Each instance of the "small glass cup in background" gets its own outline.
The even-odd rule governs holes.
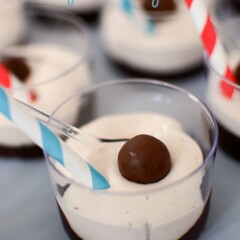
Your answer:
[[[0,57],[4,64],[4,60],[17,58],[23,59],[29,70],[28,77],[24,80],[20,80],[23,82],[22,86],[11,89],[20,96],[22,92],[31,92],[33,99],[26,101],[25,97],[18,99],[46,113],[50,113],[64,99],[71,95],[80,88],[87,86],[91,82],[90,65],[90,36],[86,25],[78,18],[76,18],[70,13],[65,10],[61,12],[60,9],[55,14],[55,9],[47,7],[44,11],[27,10],[25,14],[27,32],[19,45],[12,45],[0,51]],[[0,150],[0,155],[6,157],[12,157],[31,158],[37,156],[42,156],[42,151],[32,143],[33,142],[17,129],[12,123],[1,117],[0,136]],[[63,118],[66,123],[73,123],[74,119],[68,117],[74,114],[63,113]],[[76,109],[68,109],[73,113]],[[19,68],[18,63],[14,68]]]
[[[220,133],[220,139],[219,143],[226,151],[236,159],[240,159],[240,90],[240,67],[238,70],[236,69],[240,64],[240,43],[239,45],[240,33],[239,26],[240,22],[240,18],[234,18],[226,22],[222,27],[218,26],[218,31],[224,47],[226,51],[227,60],[235,76],[237,83],[233,83],[230,79],[224,78],[220,70],[215,67],[217,66],[212,66],[208,60],[206,60],[208,67],[208,79],[206,92],[207,102],[210,108],[215,115],[219,125]],[[225,89],[229,87],[230,95],[225,94],[223,90],[223,85],[225,85]]]
[[[23,2],[22,1],[10,0],[2,0],[0,3],[0,49],[1,49],[10,45],[18,42],[22,39],[25,34],[27,30],[26,25],[26,20],[24,12]]]
[[[106,191],[95,191],[69,178],[65,172],[56,167],[53,160],[46,154],[45,155],[52,182],[53,188],[65,228],[72,239],[97,240],[113,239],[118,240],[142,240],[147,239],[151,240],[160,239],[179,239],[183,240],[196,239],[203,229],[207,215],[209,202],[212,186],[213,169],[218,136],[218,132],[216,122],[204,104],[191,94],[173,85],[158,81],[139,79],[126,79],[124,80],[105,83],[86,88],[65,101],[52,112],[51,118],[61,120],[62,113],[74,107],[76,112],[79,112],[80,121],[75,126],[77,128],[98,118],[109,115],[138,112],[149,112],[167,115],[179,121],[185,132],[191,136],[199,145],[202,151],[204,159],[201,165],[191,173],[169,184],[149,190],[138,190],[131,192],[104,190]],[[76,108],[79,102],[83,103],[80,108]],[[178,198],[174,193],[178,192]],[[199,199],[194,203],[193,199]],[[178,209],[184,209],[183,213]]]
[[[175,0],[173,6],[169,6],[166,10],[158,10],[152,11],[152,9],[148,10],[149,6],[142,3],[145,1],[133,0],[129,1],[113,0],[107,0],[103,8],[101,20],[101,38],[106,52],[111,59],[128,69],[142,73],[147,76],[158,75],[175,75],[184,73],[198,68],[203,64],[202,51],[202,47],[196,30],[186,6],[182,0]],[[167,1],[159,1],[158,4],[161,5],[162,3],[167,5]],[[148,1],[150,5],[152,1]]]

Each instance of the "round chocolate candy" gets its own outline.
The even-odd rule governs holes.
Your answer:
[[[156,182],[166,177],[169,172],[171,168],[171,159],[170,154],[167,148],[164,143],[157,139],[151,136],[147,135],[138,135],[127,141],[120,150],[118,156],[118,166],[121,173],[125,178],[131,181],[138,183],[147,184]]]
[[[3,63],[8,70],[18,77],[20,81],[25,82],[28,77],[30,74],[30,69],[26,62],[24,58],[18,57],[9,57],[4,59],[3,58]]]
[[[162,12],[167,11],[165,12],[174,11],[176,8],[175,4],[173,0],[143,0],[143,9],[147,11]]]

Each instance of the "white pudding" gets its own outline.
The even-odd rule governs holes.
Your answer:
[[[26,81],[26,85],[33,85],[33,90],[36,95],[36,100],[32,102],[32,106],[49,114],[66,98],[73,94],[74,92],[90,83],[90,78],[89,65],[87,61],[78,66],[70,72],[60,77],[62,73],[78,63],[80,57],[79,54],[61,45],[42,43],[30,44],[21,46],[11,47],[8,52],[13,56],[24,56],[30,69],[30,75]],[[12,147],[31,146],[33,145],[32,141],[21,132],[10,122],[0,115],[0,145],[7,147]],[[67,110],[61,118],[65,122],[71,124],[77,116],[76,108],[79,106],[75,106]],[[42,83],[46,80],[59,76],[59,77],[53,81]],[[36,85],[43,83],[43,84],[38,86]],[[16,91],[21,91],[20,89]]]
[[[27,26],[26,20],[24,14],[23,5],[22,1],[18,0],[0,0],[0,49],[18,42],[19,41],[25,36],[26,28],[27,30]]]
[[[118,168],[118,153],[124,142],[112,143],[104,143],[99,146],[94,145],[94,143],[82,144],[74,139],[68,139],[67,144],[83,158],[97,169],[106,177],[110,184],[110,189],[101,192],[83,188],[75,184],[71,184],[62,197],[56,193],[58,202],[72,229],[85,240],[104,240],[108,239],[125,240],[146,240],[144,239],[157,240],[160,235],[162,240],[175,240],[180,238],[196,223],[204,209],[205,203],[202,198],[201,187],[204,171],[200,171],[195,175],[184,181],[173,184],[196,170],[203,162],[203,155],[197,143],[183,131],[180,124],[170,117],[153,113],[141,112],[107,116],[95,120],[80,128],[84,131],[99,137],[112,139],[127,138],[131,138],[140,134],[147,134],[155,137],[161,140],[167,147],[171,156],[172,165],[170,173],[162,180],[156,183],[144,185],[128,181],[121,174]],[[62,180],[56,172],[50,171],[56,183],[63,184]]]
[[[236,88],[232,99],[225,97],[221,90],[220,85],[221,78],[217,74],[212,71],[209,71],[207,92],[207,100],[210,107],[219,123],[220,123],[228,130],[234,135],[240,138],[240,85],[238,89]],[[240,62],[240,55],[236,53],[229,56],[229,62],[231,69],[235,69]]]
[[[110,56],[119,61],[125,64],[129,67],[147,72],[172,74],[182,72],[194,67],[200,64],[202,60],[202,48],[194,25],[186,7],[180,4],[177,7],[175,12],[165,16],[160,21],[156,21],[154,33],[149,33],[137,24],[133,19],[133,17],[124,12],[119,5],[108,3],[103,10],[101,26],[101,33],[105,49]],[[136,11],[143,11],[139,9]]]

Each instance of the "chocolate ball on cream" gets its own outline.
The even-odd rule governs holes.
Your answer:
[[[10,57],[8,58],[4,58],[3,61],[2,61],[6,68],[15,75],[23,82],[27,81],[26,80],[29,76],[31,71],[24,58],[18,57]]]
[[[173,0],[159,0],[158,4],[156,1],[155,5],[154,5],[154,2],[151,0],[143,0],[143,9],[146,11],[162,12],[167,11],[174,11],[176,8],[175,4]],[[156,5],[156,7],[153,6],[155,6]]]
[[[142,134],[134,137],[126,142],[120,150],[118,156],[118,163],[119,169],[122,175],[128,180],[133,182],[145,184],[154,183],[166,177],[169,172],[171,168],[171,159],[170,154],[167,148],[164,143],[157,139],[151,136]]]

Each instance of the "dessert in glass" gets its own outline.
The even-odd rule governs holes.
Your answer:
[[[219,29],[219,32],[225,48],[227,55],[227,60],[230,67],[234,75],[235,79],[234,82],[232,78],[224,78],[220,64],[220,68],[213,66],[210,62],[206,61],[208,66],[208,80],[206,92],[207,100],[209,106],[215,115],[219,125],[220,133],[220,144],[224,150],[235,158],[240,160],[240,151],[239,147],[240,141],[240,46],[238,42],[240,38],[240,32],[238,29],[240,22],[240,18],[235,18],[228,22],[223,28]]]
[[[139,79],[126,79],[120,81],[108,82],[84,89],[59,105],[51,115],[50,126],[53,119],[61,120],[61,113],[72,107],[78,112],[77,106],[81,101],[79,122],[75,125],[86,137],[81,137],[77,134],[72,138],[65,139],[67,144],[83,159],[96,168],[109,181],[110,189],[100,191],[95,191],[81,184],[71,177],[46,154],[45,155],[52,182],[54,192],[65,228],[71,239],[96,240],[116,239],[143,240],[152,240],[161,238],[163,240],[188,240],[197,239],[204,226],[206,220],[211,192],[215,153],[217,144],[218,134],[216,122],[207,108],[202,102],[188,92],[172,85],[159,81]],[[86,110],[87,101],[91,102]]]
[[[89,34],[85,25],[81,21],[67,14],[56,14],[51,11],[38,13],[33,11],[27,11],[24,16],[27,18],[28,30],[22,43],[17,45],[12,45],[1,50],[0,55],[1,60],[0,65],[2,72],[2,82],[8,83],[9,90],[15,93],[15,97],[19,100],[36,108],[48,114],[65,98],[73,94],[76,90],[89,84],[90,82],[89,57]],[[0,155],[6,157],[14,157],[31,158],[43,155],[41,149],[34,145],[32,141],[22,133],[11,123],[0,115],[1,124],[0,127]],[[67,112],[64,116],[66,123],[73,123],[73,119],[69,118],[69,114]],[[21,84],[15,84],[17,77]]]
[[[186,72],[200,66],[202,62],[202,47],[196,30],[190,15],[183,1],[165,0],[158,1],[158,8],[152,8],[152,1],[146,0],[141,1],[135,0],[131,1],[126,0],[122,1],[107,1],[103,8],[101,22],[101,36],[105,50],[112,59],[130,69],[149,74],[172,75]]]
[[[27,29],[23,6],[23,2],[18,0],[0,0],[0,37],[1,35],[0,42],[0,49],[7,46],[20,41],[23,37],[24,36]]]

